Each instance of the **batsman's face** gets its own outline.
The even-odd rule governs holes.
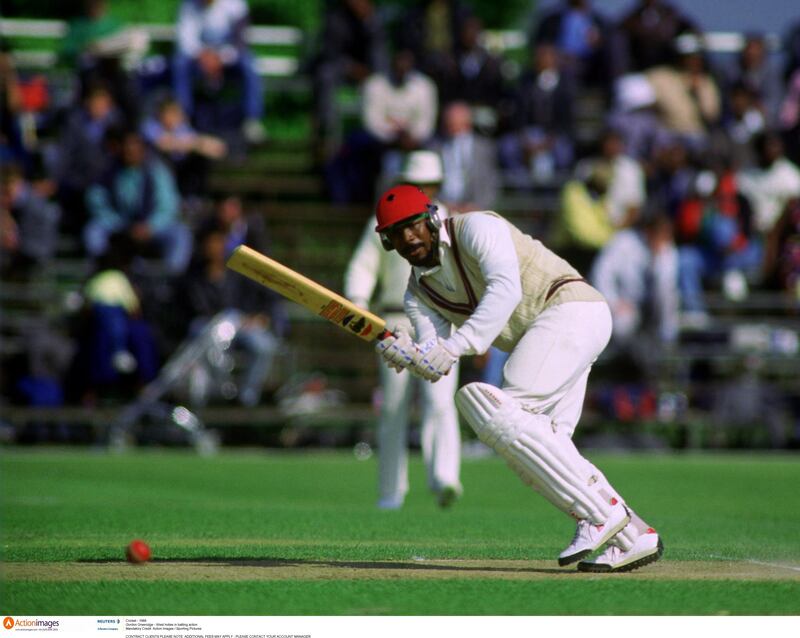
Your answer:
[[[420,218],[405,224],[397,224],[385,231],[395,250],[413,266],[424,267],[434,267],[438,262],[435,249],[436,241],[428,225],[426,218]]]

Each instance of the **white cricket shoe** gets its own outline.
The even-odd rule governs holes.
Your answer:
[[[626,507],[622,503],[615,501],[613,505],[607,521],[602,525],[596,525],[587,520],[579,520],[575,534],[571,543],[559,556],[558,565],[563,566],[568,565],[581,559],[595,551],[605,544],[628,524],[630,520],[630,515]]]
[[[437,494],[437,503],[441,509],[446,509],[453,505],[460,496],[462,491],[456,486],[450,485],[446,485],[439,490]]]
[[[631,548],[626,551],[622,549],[612,540],[602,554],[592,560],[582,561],[577,566],[578,570],[584,572],[599,572],[603,573],[616,572],[625,572],[634,570],[659,560],[663,553],[663,544],[657,532],[649,527],[646,532],[638,536]]]
[[[378,509],[387,511],[391,511],[398,510],[402,508],[404,503],[404,496],[388,496],[386,497],[381,497],[377,504]]]

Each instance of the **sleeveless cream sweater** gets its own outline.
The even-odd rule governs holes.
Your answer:
[[[496,213],[489,211],[467,213],[449,218],[444,222],[451,241],[451,248],[441,251],[442,259],[452,260],[455,270],[459,275],[455,293],[447,290],[432,278],[423,275],[418,283],[412,275],[409,281],[409,290],[420,300],[457,326],[461,326],[476,308],[486,288],[486,283],[476,258],[460,249],[460,235],[467,217],[474,214],[491,215],[503,220],[508,225],[519,263],[522,297],[506,325],[492,344],[500,350],[510,351],[541,312],[551,306],[572,301],[606,301],[601,293],[588,284],[570,264],[545,247],[541,242],[523,233]]]

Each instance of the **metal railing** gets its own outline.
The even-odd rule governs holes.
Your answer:
[[[6,37],[16,37],[56,39],[62,38],[67,34],[68,26],[66,22],[57,20],[18,19],[0,19],[0,34]],[[302,45],[304,38],[303,31],[299,28],[287,26],[269,26],[253,25],[246,30],[246,40],[250,45],[297,46]],[[288,77],[298,73],[299,61],[296,55],[260,55],[256,57],[255,67],[258,73],[265,76]],[[59,59],[56,51],[39,49],[11,49],[15,63],[21,68],[32,69],[44,69],[53,68]],[[147,33],[151,42],[162,43],[174,42],[175,37],[175,25],[165,24],[143,23],[135,26]]]
[[[0,34],[9,37],[45,38],[56,39],[66,36],[68,25],[65,21],[14,18],[10,19],[0,19]],[[246,30],[246,40],[249,44],[259,46],[277,46],[298,47],[304,43],[306,35],[301,28],[279,25],[273,26],[253,25]],[[708,32],[701,36],[689,35],[680,36],[684,40],[701,40],[704,49],[712,53],[726,54],[741,51],[745,41],[745,35],[737,32]],[[287,55],[256,55],[256,70],[261,76],[290,77],[298,72],[300,66],[297,54]],[[487,30],[484,35],[484,44],[495,53],[524,49],[528,42],[527,34],[522,30],[507,29],[503,30]],[[57,53],[46,50],[17,50],[13,52],[15,63],[23,68],[42,69],[51,68],[57,63]],[[142,23],[134,25],[146,32],[152,42],[169,43],[175,40],[175,27],[171,24]],[[767,47],[776,52],[781,46],[780,36],[769,33],[766,37]]]

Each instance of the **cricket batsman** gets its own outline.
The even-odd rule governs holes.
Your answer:
[[[483,442],[493,448],[525,482],[561,511],[577,520],[575,536],[557,558],[561,566],[577,562],[580,572],[626,572],[659,560],[664,548],[657,532],[640,518],[610,484],[602,472],[580,454],[571,439],[580,416],[590,368],[609,341],[613,321],[604,297],[587,283],[574,268],[543,245],[491,211],[472,212],[442,220],[430,199],[417,187],[402,184],[386,191],[377,203],[375,228],[386,250],[395,250],[412,265],[403,306],[415,329],[416,341],[403,331],[380,341],[376,349],[389,366],[407,368],[411,373],[435,383],[448,374],[461,356],[485,353],[491,344],[511,354],[505,366],[502,389],[483,383],[469,383],[456,392],[456,406]],[[594,559],[589,556],[602,549]]]

